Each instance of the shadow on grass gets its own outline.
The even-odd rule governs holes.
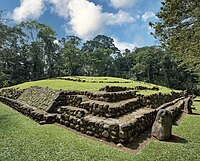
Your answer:
[[[180,122],[180,121],[184,115],[184,112],[182,110],[176,117],[174,120],[172,125],[177,126],[179,126]]]
[[[176,135],[172,135],[170,140],[169,140],[165,142],[174,143],[180,143],[185,144],[189,142],[187,140]]]
[[[141,133],[139,137],[138,135],[138,137],[134,142],[127,144],[123,144],[124,147],[129,149],[138,151],[144,147],[145,147],[147,143],[151,140],[150,130],[147,131],[145,131],[142,135]]]
[[[123,145],[126,148],[136,151],[136,152],[139,151],[147,145],[147,143],[148,143],[153,140],[156,140],[156,138],[152,138],[150,134],[150,130],[147,131],[136,139],[133,143],[131,143]],[[167,141],[163,141],[161,142],[172,143],[178,143],[185,144],[189,142],[185,139],[176,135],[172,135],[170,139]]]
[[[200,115],[200,113],[196,113],[194,112],[191,114],[187,114],[190,115]]]

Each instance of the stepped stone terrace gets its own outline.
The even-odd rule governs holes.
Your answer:
[[[117,86],[107,86],[98,90],[100,92],[76,91],[54,90],[48,88],[32,87],[23,90],[11,88],[12,89],[5,89],[0,92],[0,101],[4,103],[41,124],[59,123],[88,135],[114,142],[115,143],[128,143],[132,142],[141,134],[148,129],[151,128],[155,120],[157,113],[160,109],[165,109],[169,110],[174,119],[175,119],[180,112],[187,106],[187,98],[183,97],[183,92],[173,92],[166,94],[158,93],[146,96],[136,93],[140,90],[142,90],[147,87],[130,88]],[[147,90],[158,90],[157,86]]]

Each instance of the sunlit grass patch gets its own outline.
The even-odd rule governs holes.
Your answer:
[[[20,88],[23,89],[31,87],[31,86],[48,87],[52,89],[58,90],[62,89],[63,90],[72,90],[85,91],[89,91],[94,92],[99,91],[100,88],[107,86],[115,86],[130,87],[132,88],[136,86],[143,86],[151,88],[156,85],[151,84],[143,82],[134,81],[120,78],[108,77],[86,77],[82,76],[84,77],[78,77],[82,79],[93,80],[102,80],[106,81],[102,83],[92,82],[81,82],[69,80],[53,79],[40,80],[38,81],[26,82],[12,87],[16,88]],[[172,91],[171,89],[164,87],[160,86],[156,86],[159,87],[159,91],[147,90],[143,90],[138,93],[146,95],[157,93],[159,92],[164,93],[168,93]],[[107,83],[110,82],[115,82],[117,81],[122,83]],[[124,81],[127,82],[129,83],[124,83]]]

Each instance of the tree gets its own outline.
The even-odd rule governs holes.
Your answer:
[[[107,76],[113,76],[115,75],[114,68],[114,58],[120,53],[119,49],[116,48],[114,44],[114,40],[111,38],[104,35],[97,35],[93,40],[87,41],[83,44],[82,50],[87,58],[86,60],[85,58],[85,64],[83,67],[84,72],[85,70],[86,75],[90,75]]]
[[[116,67],[116,72],[115,72],[117,77],[130,78],[132,77],[131,70],[132,64],[134,64],[133,54],[130,50],[126,49],[123,53],[119,53],[116,58],[115,57],[114,63]]]
[[[62,52],[62,56],[63,72],[64,75],[68,75],[72,76],[79,75],[81,74],[80,70],[82,63],[82,56],[80,50],[78,46],[80,45],[81,41],[81,39],[79,37],[75,36],[68,36],[66,40],[64,39],[62,40],[63,46]]]
[[[150,24],[155,30],[154,36],[160,40],[161,44],[173,54],[174,54],[179,63],[179,65],[185,68],[190,71],[192,71],[196,73],[200,73],[199,71],[200,67],[200,51],[199,53],[200,45],[200,0],[166,0],[162,3],[161,12],[157,13],[157,17],[160,18],[160,22],[150,23]]]
[[[47,74],[47,76],[51,78],[54,77],[55,73],[55,67],[58,56],[58,52],[57,51],[59,47],[57,43],[53,42],[56,40],[56,34],[51,27],[48,26],[43,24],[38,24],[38,27],[39,31],[38,36],[44,44],[44,49],[43,47],[45,58],[45,70]]]
[[[58,67],[55,66],[58,58],[58,50],[59,46],[55,43],[54,42],[56,39],[56,33],[49,26],[42,24],[41,24],[36,21],[28,21],[26,22],[22,22],[19,26],[26,34],[24,37],[24,44],[28,49],[26,50],[28,53],[33,67],[32,71],[30,71],[32,75],[32,79],[40,79],[46,77],[52,77],[54,76],[56,71],[54,70]]]
[[[156,47],[144,47],[140,48],[137,48],[133,53],[133,58],[135,62],[131,70],[132,70],[133,74],[137,80],[141,81],[145,81],[151,83],[158,83],[159,85],[158,78],[160,73],[159,72],[161,68],[161,63],[160,65],[162,55],[163,53],[161,49]]]
[[[155,46],[150,46],[152,47],[146,47],[138,48],[131,54],[133,58],[132,59],[134,60],[132,66],[131,70],[133,75],[133,78],[140,81],[143,81],[156,84],[165,86],[176,89],[182,89],[180,90],[186,89],[191,91],[196,88],[196,80],[197,82],[196,76],[192,73],[187,71],[183,68],[179,66],[178,65],[170,53],[167,51]]]
[[[85,62],[83,68],[84,73],[85,71],[85,75],[94,76],[113,76],[114,72],[113,65],[113,57],[111,56],[112,52],[112,50],[106,49],[100,49],[100,48],[92,52],[85,52]]]
[[[0,81],[0,87],[18,83],[22,81],[23,80],[23,76],[19,75],[18,77],[17,74],[21,74],[21,70],[19,70],[21,67],[21,61],[20,63],[21,57],[19,53],[21,46],[20,42],[21,43],[24,34],[20,28],[16,26],[12,27],[7,25],[7,19],[4,19],[0,17],[0,72],[1,76]]]
[[[111,37],[110,37],[103,35],[98,35],[92,40],[87,41],[83,44],[82,51],[86,51],[90,52],[94,51],[98,49],[108,49],[112,50],[112,54],[116,54],[120,52],[118,48],[116,46],[115,48],[114,41]]]

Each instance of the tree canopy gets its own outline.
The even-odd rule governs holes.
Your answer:
[[[151,23],[150,24],[155,30],[154,36],[160,40],[161,44],[173,54],[179,63],[179,65],[185,68],[191,72],[199,73],[200,67],[200,10],[200,0],[165,0],[162,4],[161,11],[157,13],[157,17],[161,20],[159,22]]]

